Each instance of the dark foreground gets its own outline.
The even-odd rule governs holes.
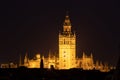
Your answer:
[[[113,73],[113,71],[107,72],[102,72],[95,70],[91,70],[87,71],[79,69],[62,70],[58,70],[42,69],[33,69],[21,68],[18,68],[14,69],[0,69],[0,80],[110,80],[110,77]]]

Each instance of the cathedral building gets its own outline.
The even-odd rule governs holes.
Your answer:
[[[41,59],[43,59],[44,67],[45,68],[51,68],[52,66],[56,69],[65,69],[78,68],[82,68],[84,70],[90,70],[94,69],[104,71],[109,71],[108,67],[109,66],[102,63],[99,63],[99,61],[94,62],[96,61],[93,60],[93,56],[92,54],[89,56],[87,56],[83,51],[83,54],[81,58],[76,57],[76,35],[73,31],[72,33],[72,28],[69,16],[67,14],[65,17],[65,20],[63,24],[63,31],[59,33],[58,37],[59,45],[58,43],[59,47],[59,54],[58,52],[59,56],[58,54],[59,57],[56,56],[51,54],[51,52],[49,52],[49,54],[47,58],[43,56],[39,55],[41,54],[36,54],[36,55],[33,59],[29,59],[28,54],[27,56],[27,52],[24,59],[24,63],[23,64],[19,63],[21,64],[19,65],[23,65],[29,68],[40,68],[40,63]]]

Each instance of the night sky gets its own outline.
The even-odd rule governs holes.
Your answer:
[[[54,1],[50,0],[43,0],[45,1],[39,0],[19,0],[13,1],[9,0],[11,1],[4,1],[1,3],[0,16],[1,23],[0,24],[0,64],[2,63],[6,63],[13,62],[18,63],[19,61],[19,56],[21,53],[22,57],[25,55],[26,51],[31,59],[36,53],[45,54],[43,55],[47,56],[49,50],[54,53],[58,53],[58,37],[59,31],[62,31],[63,24],[64,18],[65,20],[66,11],[69,11],[70,21],[71,19],[72,27],[73,31],[75,31],[77,36],[77,56],[81,57],[83,51],[88,55],[90,55],[90,53],[93,53],[94,59],[110,63],[111,64],[115,65],[117,61],[119,53],[118,52],[118,46],[120,43],[120,28],[119,30],[120,24],[120,14],[118,4],[118,2],[114,0],[65,0],[59,0]]]

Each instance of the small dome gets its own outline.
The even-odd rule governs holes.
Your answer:
[[[40,59],[40,54],[36,54],[36,58],[39,59]]]

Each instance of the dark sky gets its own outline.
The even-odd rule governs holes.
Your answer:
[[[42,54],[47,55],[49,50],[50,50],[54,53],[58,53],[58,34],[61,29],[62,31],[63,23],[66,13],[66,11],[69,11],[69,15],[71,20],[73,30],[76,31],[77,37],[77,55],[81,57],[83,51],[87,54],[93,53],[94,59],[110,63],[111,64],[115,65],[117,61],[118,57],[118,46],[120,43],[120,28],[119,30],[120,24],[119,25],[120,19],[120,14],[119,9],[118,2],[114,0],[62,0],[58,1],[60,0],[53,1],[49,0],[19,0],[13,1],[9,0],[11,1],[5,1],[1,2],[0,17],[1,22],[0,27],[0,63],[4,63],[13,62],[11,61],[18,63],[20,53],[23,57],[27,51],[29,53],[27,54],[31,57],[38,53]]]

